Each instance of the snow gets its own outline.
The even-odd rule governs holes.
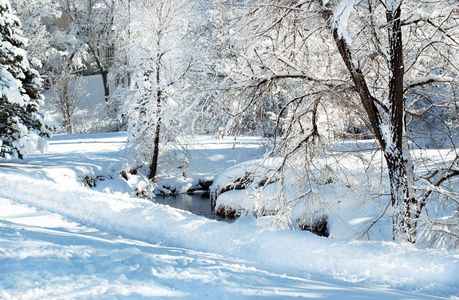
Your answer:
[[[334,15],[334,25],[336,28],[338,32],[339,37],[344,39],[347,43],[348,45],[352,45],[352,41],[348,34],[347,28],[350,15],[353,9],[355,4],[355,0],[342,0],[338,6],[336,8],[333,15]]]
[[[411,79],[406,80],[405,85],[409,87],[419,85],[426,84],[430,82],[452,82],[456,79],[455,78],[447,76],[441,75],[429,74],[429,75]]]
[[[433,299],[428,294],[440,297],[459,297],[459,284],[458,280],[459,254],[443,250],[421,250],[403,242],[338,240],[319,237],[305,231],[277,230],[264,226],[264,220],[249,216],[243,217],[231,224],[207,219],[187,212],[131,196],[128,184],[118,174],[128,162],[123,155],[123,146],[126,140],[125,133],[58,135],[50,141],[48,153],[30,155],[23,161],[14,160],[0,163],[0,263],[0,299],[101,298],[139,299],[157,297],[165,298],[210,299],[256,298],[266,296],[278,298],[303,297],[307,298],[380,299]],[[212,157],[223,166],[223,160],[230,165],[240,162],[240,152],[218,147],[218,140],[213,139],[214,146],[193,150],[199,155]],[[110,187],[110,192],[84,186],[80,179],[86,175],[110,175],[112,179],[103,180],[105,190]],[[209,163],[199,165],[191,163],[189,173],[205,175],[214,171]],[[210,140],[208,136],[198,138],[203,145]]]
[[[1,68],[0,73],[0,97],[1,97],[5,96],[7,100],[11,103],[14,103],[19,105],[22,106],[24,105],[24,101],[22,96],[19,91],[18,86],[14,77],[5,68]]]
[[[262,145],[262,139],[258,137],[217,137],[210,135],[197,135],[197,136],[179,139],[181,147],[169,146],[167,157],[169,158],[161,166],[157,177],[162,184],[156,188],[155,194],[168,194],[172,190],[185,192],[190,189],[195,187],[199,184],[199,180],[212,181],[225,169],[243,162],[250,161],[263,156],[266,150]]]

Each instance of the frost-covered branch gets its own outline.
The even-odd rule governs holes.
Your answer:
[[[437,82],[447,83],[451,83],[455,81],[456,80],[452,77],[430,74],[429,75],[422,77],[421,77],[414,79],[409,80],[409,79],[405,81],[405,92],[415,87],[429,84]]]
[[[433,170],[431,174],[423,178],[428,184],[427,189],[418,199],[418,203],[417,214],[418,218],[422,210],[426,206],[426,201],[431,194],[440,186],[446,181],[451,178],[459,175],[459,155],[457,155],[453,161],[447,166],[438,168]]]

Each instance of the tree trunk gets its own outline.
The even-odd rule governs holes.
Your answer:
[[[159,118],[156,126],[154,144],[154,148],[153,152],[152,161],[150,167],[149,180],[154,181],[156,176],[157,170],[159,153],[160,135],[161,122],[161,118]]]
[[[385,153],[385,157],[389,172],[391,203],[393,211],[392,219],[393,227],[393,240],[404,240],[415,243],[415,228],[413,228],[412,215],[412,211],[415,206],[415,200],[410,195],[410,190],[406,167],[405,159],[402,152],[398,149],[389,153]]]
[[[150,166],[150,170],[149,179],[154,182],[156,176],[158,163],[160,138],[161,124],[162,119],[160,115],[161,111],[162,91],[160,84],[160,71],[161,55],[158,55],[156,74],[157,96],[156,94],[157,100],[156,113],[157,121],[155,133],[154,146],[152,161]],[[160,48],[159,45],[159,40],[158,43],[158,48]]]
[[[100,70],[101,70],[101,74],[103,82],[104,90],[104,98],[106,103],[110,102],[109,101],[110,93],[108,77],[108,71],[105,67],[101,67]]]
[[[416,205],[416,200],[411,196],[406,166],[407,160],[404,154],[403,147],[404,120],[405,108],[403,89],[404,77],[404,71],[403,48],[401,26],[401,1],[394,0],[387,7],[386,17],[388,24],[389,58],[388,65],[390,73],[389,78],[388,107],[377,108],[376,103],[381,103],[371,93],[366,82],[364,74],[354,62],[351,48],[343,37],[339,35],[338,30],[334,27],[333,36],[341,56],[350,74],[372,127],[374,133],[383,151],[389,171],[391,202],[393,210],[393,239],[398,240],[404,239],[410,242],[415,242],[415,231],[416,221],[411,219],[415,217]],[[331,11],[325,14],[328,20],[331,16]]]
[[[416,210],[416,201],[411,194],[406,166],[408,157],[404,153],[403,145],[405,125],[405,101],[403,88],[404,78],[404,68],[403,49],[401,25],[401,5],[402,1],[397,1],[393,0],[392,6],[387,7],[386,17],[388,24],[389,58],[389,68],[390,72],[389,83],[389,114],[390,112],[389,125],[390,135],[387,139],[387,146],[384,150],[385,156],[389,171],[389,176],[391,188],[391,201],[393,209],[393,238],[396,240],[404,239],[410,242],[415,242],[415,231],[412,212]]]
[[[99,52],[89,43],[86,43],[93,58],[94,58],[98,68],[100,70],[103,82],[104,90],[104,98],[106,103],[110,102],[109,101],[110,92],[108,78],[108,71],[106,59],[104,59],[104,64],[101,60],[99,56]]]
[[[65,125],[67,125],[67,131],[70,135],[74,133],[73,126],[73,116],[71,110],[71,104],[72,99],[70,99],[71,95],[69,95],[69,91],[70,79],[67,77],[64,78],[66,79],[62,82],[63,86],[63,90],[61,104],[61,109],[63,113],[64,126]]]

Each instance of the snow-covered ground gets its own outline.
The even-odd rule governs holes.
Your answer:
[[[231,224],[211,220],[143,199],[132,197],[130,187],[118,173],[128,165],[122,151],[126,136],[122,133],[106,134],[68,135],[55,136],[51,141],[48,153],[31,155],[23,161],[0,161],[0,299],[140,298],[161,297],[222,299],[255,298],[266,296],[277,298],[300,297],[315,299],[325,298],[332,299],[422,299],[459,296],[459,253],[440,250],[421,250],[405,243],[352,241],[322,238],[303,231],[277,231],[262,226],[262,221],[250,216],[244,217]],[[192,158],[194,151],[203,157],[213,158],[218,169],[226,163],[230,166],[249,158],[241,155],[239,148],[256,143],[251,139],[235,144],[224,139],[212,141],[213,146],[188,149]],[[197,175],[214,177],[217,171],[207,159],[198,166],[191,158],[186,175],[195,180]],[[84,185],[80,180],[86,176],[99,179],[94,190]],[[163,164],[162,174],[167,174]]]

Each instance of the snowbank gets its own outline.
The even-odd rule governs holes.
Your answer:
[[[262,157],[265,151],[265,148],[262,143],[262,138],[258,137],[222,137],[217,138],[211,135],[195,135],[197,136],[181,137],[176,146],[169,143],[168,147],[161,156],[157,178],[158,185],[155,190],[155,194],[174,194],[185,193],[193,190],[207,188],[214,180],[216,175],[228,168],[243,162]]]
[[[379,242],[339,241],[319,237],[307,232],[297,231],[276,231],[257,226],[255,217],[244,217],[233,224],[214,221],[185,212],[119,193],[108,194],[76,186],[65,187],[49,181],[33,179],[20,175],[0,173],[1,190],[0,197],[51,211],[88,226],[153,243],[222,254],[254,261],[276,269],[285,269],[295,273],[299,276],[306,276],[310,273],[355,282],[388,286],[394,288],[444,296],[459,295],[459,284],[457,277],[459,266],[459,255],[440,250],[419,250],[408,244],[389,242]]]

